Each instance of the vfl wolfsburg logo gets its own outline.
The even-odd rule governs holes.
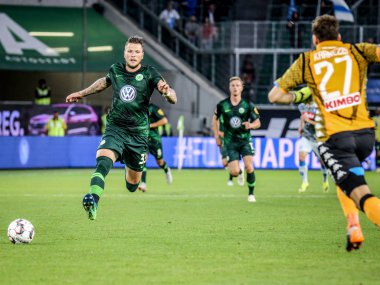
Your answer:
[[[137,81],[141,81],[143,79],[143,75],[141,74],[137,74],[135,78]]]
[[[242,108],[238,108],[240,109],[238,110],[240,114],[243,114],[245,110],[245,109],[241,107]]]
[[[235,129],[240,127],[242,123],[240,118],[235,116],[230,119],[230,124],[232,128],[236,128]]]
[[[128,103],[134,101],[134,100],[136,97],[136,91],[134,87],[129,85],[125,85],[120,91],[120,99],[123,101]]]

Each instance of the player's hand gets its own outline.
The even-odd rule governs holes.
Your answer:
[[[66,102],[70,103],[77,102],[81,99],[82,99],[83,96],[78,92],[75,92],[66,97]]]
[[[248,122],[243,122],[242,124],[244,125],[246,130],[253,128],[251,127],[251,123],[247,121]]]
[[[164,94],[165,94],[169,93],[170,89],[170,88],[169,84],[163,81],[161,81],[159,82],[157,87],[160,92]]]

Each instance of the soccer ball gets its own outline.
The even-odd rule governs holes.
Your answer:
[[[21,244],[19,243],[27,244],[31,242],[33,240],[35,233],[34,227],[31,222],[25,219],[17,219],[10,223],[8,227],[8,237],[10,241],[14,244]]]

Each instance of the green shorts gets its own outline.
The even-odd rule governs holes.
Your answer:
[[[240,160],[241,157],[248,156],[254,156],[254,149],[252,143],[253,142],[246,142],[244,143],[231,143],[227,145],[226,145],[228,156],[228,162],[231,162],[236,160]]]
[[[148,151],[148,137],[135,134],[131,134],[122,129],[112,126],[107,126],[106,130],[103,136],[99,145],[98,149],[109,149],[114,151],[117,157],[117,161],[119,161],[124,164],[129,168],[133,170],[141,172],[145,165],[147,157]]]
[[[149,153],[153,155],[157,160],[159,160],[163,158],[162,146],[162,142],[160,137],[154,137],[150,136],[148,141]]]
[[[223,159],[227,159],[228,161],[228,151],[225,145],[221,145],[223,146],[220,146],[220,151],[222,158]]]

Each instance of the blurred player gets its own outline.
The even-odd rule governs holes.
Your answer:
[[[66,102],[76,102],[86,96],[100,92],[112,85],[113,90],[112,107],[107,117],[106,129],[97,151],[96,158],[97,163],[95,171],[91,177],[90,192],[83,197],[83,206],[91,220],[95,220],[99,200],[104,190],[105,178],[116,161],[120,161],[126,165],[125,179],[127,189],[133,193],[138,187],[146,160],[148,152],[148,141],[149,127],[148,108],[151,96],[155,87],[169,103],[175,104],[177,100],[175,92],[153,67],[141,64],[144,54],[142,37],[132,36],[127,41],[124,52],[125,63],[116,63],[112,65],[107,75],[99,79],[86,89],[71,94],[66,98]]]
[[[162,109],[156,105],[151,103],[149,105],[149,117],[150,127],[148,143],[149,151],[155,158],[158,166],[164,170],[166,177],[167,183],[171,184],[173,180],[171,170],[167,165],[163,158],[162,143],[161,137],[158,130],[158,127],[166,125],[168,121]],[[145,166],[142,175],[141,183],[139,186],[139,190],[146,192],[147,188],[146,180],[147,170]]]
[[[375,116],[373,117],[373,121],[374,119],[376,125],[375,136],[375,140],[376,158],[376,172],[380,172],[380,107],[377,107],[375,112]]]
[[[282,77],[278,79],[268,96],[270,102],[288,104],[301,102],[312,96],[314,101],[317,105],[316,122],[315,126],[319,152],[323,161],[330,171],[337,185],[338,196],[348,221],[347,232],[347,250],[358,249],[364,240],[360,226],[356,207],[364,212],[369,220],[380,227],[380,199],[372,195],[365,179],[361,162],[372,152],[375,140],[374,129],[375,125],[369,114],[366,103],[366,85],[368,64],[380,61],[380,47],[374,44],[362,43],[352,45],[343,43],[339,31],[339,24],[335,17],[327,15],[316,17],[312,24],[313,42],[316,46],[316,50],[302,53]],[[288,92],[296,87],[306,83],[310,89],[302,92]],[[347,196],[343,195],[342,190]]]
[[[220,118],[223,117],[222,121],[223,123],[222,129],[224,132],[224,144],[227,150],[228,158],[228,167],[232,176],[235,177],[242,173],[242,171],[239,166],[239,161],[242,156],[247,174],[247,182],[249,191],[248,200],[250,202],[255,202],[256,200],[254,195],[255,175],[253,165],[253,159],[254,151],[250,130],[259,128],[261,124],[259,118],[259,114],[256,107],[250,102],[248,100],[242,99],[241,94],[243,90],[243,83],[240,77],[230,77],[229,88],[230,94],[229,98],[223,100],[218,103],[213,118],[213,130],[217,145],[221,146],[222,144],[219,133]]]
[[[311,151],[313,151],[320,161],[321,165],[321,169],[323,177],[323,183],[322,188],[324,192],[328,192],[329,186],[327,175],[327,170],[320,158],[317,147],[317,143],[315,135],[315,120],[316,107],[313,102],[299,104],[298,108],[301,113],[300,126],[299,130],[301,137],[299,147],[299,171],[302,178],[302,183],[299,192],[305,192],[309,186],[308,177],[308,166],[306,160]]]

